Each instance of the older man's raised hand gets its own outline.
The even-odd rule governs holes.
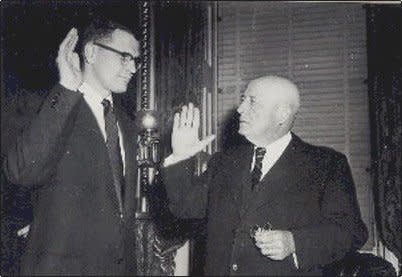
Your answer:
[[[195,107],[191,102],[188,106],[183,106],[182,111],[175,114],[174,119],[172,135],[172,151],[173,149],[172,158],[174,161],[178,161],[186,159],[194,155],[199,152],[215,139],[215,135],[209,136],[202,140],[199,139],[200,114],[199,109]]]
[[[76,91],[82,82],[83,77],[82,72],[80,68],[80,62],[78,54],[74,50],[78,40],[78,32],[76,28],[72,28],[68,33],[62,42],[59,47],[58,54],[56,61],[58,68],[60,80],[59,81],[60,84],[70,90]]]

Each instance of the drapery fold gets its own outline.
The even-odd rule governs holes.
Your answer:
[[[372,158],[372,170],[376,221],[379,232],[380,238],[386,247],[395,254],[399,261],[399,271],[401,267],[401,191],[402,169],[401,159],[402,131],[401,115],[402,91],[402,8],[398,6],[367,6],[368,86],[369,90]]]

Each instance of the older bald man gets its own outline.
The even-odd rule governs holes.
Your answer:
[[[205,275],[283,275],[320,274],[323,266],[344,257],[348,253],[361,247],[367,239],[367,229],[362,221],[350,168],[344,155],[326,147],[318,147],[305,143],[291,131],[300,104],[298,88],[289,80],[274,76],[268,76],[253,80],[249,83],[237,111],[240,115],[240,125],[239,132],[251,143],[227,151],[215,154],[209,163],[207,171],[199,179],[192,176],[192,157],[215,138],[212,136],[200,141],[198,137],[199,119],[199,110],[191,104],[184,106],[180,114],[175,115],[172,137],[172,155],[165,159],[164,178],[172,212],[178,217],[187,218],[208,218]]]

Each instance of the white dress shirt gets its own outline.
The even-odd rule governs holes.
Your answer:
[[[266,146],[259,146],[259,147],[263,147],[266,149],[266,153],[262,161],[261,179],[260,180],[264,177],[277,161],[281,156],[290,142],[292,137],[291,136],[290,132],[288,132],[288,133],[272,143]],[[250,172],[253,170],[255,162],[255,150],[254,153],[252,163],[250,168]],[[255,145],[254,150],[258,147]]]
[[[102,134],[106,143],[106,133],[105,124],[104,111],[104,107],[102,104],[103,98],[87,83],[83,82],[81,86],[77,89],[82,93],[85,100],[92,112],[95,117]],[[123,167],[123,174],[125,174],[125,154],[123,141],[123,137],[118,123],[117,122],[118,127],[119,141],[121,152]],[[113,106],[113,101],[111,93],[106,99],[110,101],[112,108]]]
[[[262,172],[260,180],[264,177],[283,154],[286,148],[289,144],[292,137],[290,132],[289,132],[272,143],[266,146],[258,146],[263,147],[267,150],[262,161],[262,168],[261,172]],[[294,264],[296,268],[299,268],[298,261],[296,253],[292,254]],[[252,171],[254,167],[255,161],[255,150],[254,153],[250,171]],[[255,145],[254,150],[258,147]]]

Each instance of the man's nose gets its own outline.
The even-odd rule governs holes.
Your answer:
[[[137,65],[134,60],[132,60],[128,63],[127,67],[128,65],[128,71],[129,69],[130,73],[134,74],[136,73],[138,68]]]
[[[237,111],[240,115],[241,114],[243,113],[245,108],[244,107],[244,102],[241,102],[237,109]]]

